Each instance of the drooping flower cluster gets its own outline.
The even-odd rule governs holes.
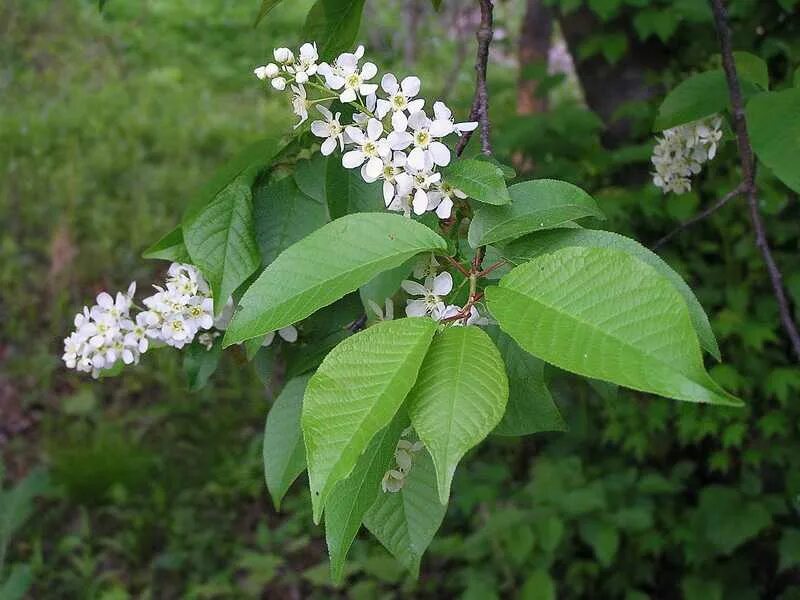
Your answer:
[[[411,433],[411,428],[407,428],[401,435],[401,439],[398,442],[395,451],[394,456],[396,463],[394,467],[386,472],[381,483],[382,492],[396,493],[402,489],[408,476],[411,471],[415,454],[422,450],[424,446],[421,441],[412,442],[406,439]]]
[[[451,159],[450,149],[441,140],[452,134],[461,135],[477,128],[477,122],[456,123],[450,110],[443,102],[434,102],[430,117],[425,110],[425,100],[418,97],[422,81],[416,76],[406,77],[400,81],[391,73],[384,74],[379,84],[374,81],[378,73],[377,65],[370,62],[360,63],[365,51],[362,45],[355,52],[340,54],[333,63],[319,62],[315,44],[307,43],[301,46],[297,58],[288,48],[276,48],[273,53],[275,62],[256,68],[254,72],[259,79],[268,80],[276,90],[291,89],[293,111],[300,119],[298,126],[308,119],[308,108],[315,105],[322,118],[311,123],[312,134],[323,139],[320,152],[327,157],[338,147],[343,152],[342,163],[345,168],[360,168],[361,178],[370,183],[382,180],[384,201],[387,209],[408,215],[434,212],[442,219],[450,217],[454,198],[466,198],[464,193],[443,183],[438,168],[447,166]],[[335,98],[356,108],[351,123],[342,123],[342,112],[334,112],[319,103]],[[312,89],[324,95],[316,100],[309,100],[307,89]]]
[[[142,310],[134,316],[131,312],[136,285],[132,282],[126,293],[118,292],[115,298],[105,292],[98,295],[96,305],[84,308],[74,319],[75,331],[65,339],[63,359],[67,367],[98,377],[119,363],[130,364],[138,363],[140,356],[148,350],[152,341],[180,348],[193,341],[198,332],[209,329],[213,324],[213,302],[208,284],[196,268],[189,264],[174,263],[170,266],[164,286],[155,286],[156,293],[142,300],[147,310]]]
[[[718,115],[665,130],[655,146],[651,160],[655,168],[653,175],[653,183],[664,192],[684,193],[691,190],[691,177],[700,172],[703,164],[715,157],[719,141],[722,137],[721,125],[723,120]]]

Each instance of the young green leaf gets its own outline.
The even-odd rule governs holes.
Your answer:
[[[328,220],[326,207],[303,193],[291,177],[287,177],[278,181],[257,188],[254,195],[253,208],[256,240],[260,251],[263,264],[268,265],[284,250],[324,225]]]
[[[215,312],[219,313],[230,296],[260,265],[260,257],[254,237],[254,227],[251,200],[250,180],[244,177],[234,181],[220,192],[212,201],[183,223],[183,238],[193,263],[197,266],[208,281],[215,299]]]
[[[257,16],[255,20],[254,25],[258,25],[263,18],[276,6],[283,1],[281,0],[262,0],[261,6]]]
[[[459,461],[467,451],[483,440],[502,419],[508,398],[508,382],[502,358],[488,335],[477,327],[450,327],[434,338],[421,369],[416,383],[408,397],[408,411],[414,429],[431,454],[436,470],[440,502],[445,505],[449,497],[452,478]]]
[[[395,558],[415,576],[418,574],[421,558],[438,530],[447,510],[446,504],[440,503],[436,493],[436,473],[429,452],[422,450],[415,456],[412,468],[401,490],[395,493],[379,493],[375,502],[364,517],[364,525]]]
[[[796,192],[800,192],[800,169],[798,169],[798,156],[800,156],[800,88],[796,87],[778,92],[770,92],[756,96],[748,103],[746,111],[749,129],[754,150],[760,160],[785,184]]]
[[[330,352],[310,381],[305,394],[302,418],[303,435],[305,442],[314,519],[318,523],[330,493],[336,484],[350,475],[358,459],[375,434],[391,422],[417,378],[417,374],[437,326],[431,319],[417,318],[383,322],[346,339]]]
[[[331,565],[331,575],[334,582],[341,582],[347,553],[360,528],[364,517],[381,492],[381,480],[388,469],[393,465],[395,448],[402,432],[408,426],[408,417],[402,409],[395,416],[390,425],[375,435],[348,478],[336,484],[325,506],[325,519],[326,539]]]
[[[484,203],[494,205],[505,205],[512,201],[506,186],[503,168],[489,161],[473,159],[460,159],[453,162],[445,171],[443,177],[445,182],[455,188],[459,189],[475,200]]]
[[[741,401],[724,391],[704,370],[701,353],[685,301],[668,280],[652,267],[625,252],[608,248],[570,247],[540,256],[516,268],[500,280],[500,287],[487,288],[488,307],[502,329],[512,336],[522,348],[541,359],[578,374],[608,381],[639,390],[681,400],[736,406],[742,405]]]
[[[183,364],[184,371],[187,377],[188,385],[190,391],[198,391],[206,386],[210,378],[217,369],[222,352],[222,341],[221,337],[217,337],[213,342],[211,348],[207,348],[203,345],[196,341],[186,348]]]
[[[544,377],[544,362],[526,352],[508,335],[495,326],[485,328],[487,333],[496,345],[504,361],[509,385],[509,396],[505,412],[502,419],[491,433],[504,436],[521,436],[547,431],[563,431],[567,429],[563,419],[553,400]]]
[[[358,34],[365,0],[317,0],[308,13],[303,29],[303,39],[316,40],[321,59],[330,60],[340,53],[353,51]]]
[[[267,416],[264,433],[263,446],[263,460],[266,483],[276,510],[280,510],[280,505],[283,497],[293,482],[305,469],[305,452],[300,424],[303,397],[309,380],[309,375],[292,379],[285,386],[275,401]]]
[[[515,184],[509,188],[512,204],[501,207],[481,207],[476,213],[470,225],[468,239],[471,246],[476,247],[513,239],[534,231],[559,227],[576,219],[591,216],[601,219],[605,218],[594,199],[583,190],[567,182],[548,179],[541,179]]]
[[[513,242],[503,249],[503,257],[515,264],[521,264],[539,256],[562,248],[574,247],[610,248],[623,251],[651,266],[667,279],[682,296],[688,307],[692,323],[704,349],[717,359],[721,360],[719,348],[706,313],[691,289],[680,276],[659,256],[632,239],[612,232],[584,229],[555,229],[529,235]]]
[[[362,213],[343,217],[326,225],[284,251],[264,271],[243,296],[240,303],[241,310],[236,313],[226,333],[224,344],[228,346],[281,328],[299,321],[369,281],[380,272],[399,266],[418,253],[446,249],[446,242],[429,228],[399,215],[383,213]]]
[[[142,257],[146,259],[156,259],[165,260],[173,262],[187,262],[189,259],[189,255],[184,244],[182,230],[179,224],[178,225],[143,252]]]

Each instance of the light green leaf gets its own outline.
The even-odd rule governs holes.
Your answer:
[[[358,212],[385,212],[385,207],[382,194],[382,188],[379,182],[369,183],[365,182],[357,169],[347,169],[342,166],[340,160],[328,158],[325,174],[325,192],[329,211],[332,219],[336,219],[345,215]]]
[[[418,574],[421,558],[435,535],[445,515],[447,507],[439,502],[436,492],[436,475],[433,463],[427,451],[423,450],[415,455],[413,465],[402,489],[395,493],[379,493],[377,499],[364,518],[364,525],[393,556],[414,576]]]
[[[517,343],[508,335],[495,326],[485,328],[487,333],[496,345],[504,361],[509,384],[509,396],[503,419],[491,433],[504,436],[521,436],[546,431],[564,431],[568,428],[555,404],[545,381],[544,372],[545,363],[521,349]]]
[[[184,241],[192,261],[200,270],[209,283],[215,302],[215,311],[219,314],[230,295],[260,266],[260,257],[254,237],[254,227],[251,200],[250,178],[243,176],[224,188],[212,201],[183,223]]]
[[[563,181],[547,179],[541,179],[515,184],[509,188],[512,204],[502,207],[482,207],[476,213],[470,225],[468,237],[471,246],[475,247],[513,239],[534,231],[562,226],[571,221],[589,216],[604,219],[604,215],[590,195],[578,187]]]
[[[587,544],[591,546],[599,563],[604,567],[608,567],[612,562],[619,546],[619,534],[616,528],[607,522],[596,519],[589,519],[580,523],[579,532],[581,537]]]
[[[365,0],[317,0],[308,13],[303,29],[303,38],[316,41],[321,59],[328,60],[343,52],[352,52],[358,35]]]
[[[546,570],[539,569],[534,571],[527,578],[520,591],[520,600],[557,600],[555,583]]]
[[[275,401],[267,416],[265,427],[263,445],[263,457],[265,480],[276,510],[280,510],[281,501],[290,486],[305,469],[305,452],[300,423],[303,398],[310,376],[303,376],[289,380]]]
[[[254,25],[258,25],[263,18],[276,6],[283,0],[262,0],[261,6],[258,14],[255,20]]]
[[[402,432],[408,425],[408,416],[401,409],[395,416],[390,425],[375,435],[348,478],[336,484],[325,506],[325,517],[326,539],[331,565],[331,575],[334,583],[341,582],[347,553],[361,526],[363,519],[381,491],[381,482],[386,471],[394,466],[394,452]]]
[[[800,88],[796,87],[778,92],[771,92],[758,95],[749,102],[746,109],[748,124],[753,147],[760,161],[765,165],[785,184],[796,192],[800,192],[800,170],[798,166],[798,156],[800,156]]]
[[[590,248],[570,247],[540,256],[514,269],[500,281],[500,287],[487,288],[489,310],[503,329],[531,354],[574,373],[681,400],[739,406],[741,401],[724,391],[705,371],[699,345],[685,301],[668,280],[653,268],[625,252],[608,248]]]
[[[436,328],[432,319],[414,318],[379,323],[344,340],[328,354],[310,381],[305,394],[302,418],[303,435],[305,442],[314,520],[317,524],[330,493],[336,484],[350,475],[358,459],[375,434],[391,422],[413,385]]]
[[[511,201],[508,188],[506,187],[503,169],[490,161],[473,159],[460,159],[455,161],[445,170],[443,178],[445,183],[459,189],[475,200],[484,203],[494,205],[505,205]]]
[[[174,262],[187,262],[189,258],[188,252],[184,244],[182,231],[179,225],[166,234],[159,240],[143,252],[142,257],[146,259],[159,259]]]
[[[665,277],[682,296],[687,305],[693,325],[703,348],[719,361],[721,357],[718,345],[706,313],[691,289],[680,276],[664,261],[656,254],[632,239],[612,232],[584,229],[556,229],[529,235],[513,242],[503,249],[502,255],[514,264],[521,264],[543,254],[567,247],[611,248],[624,251],[652,267]]]
[[[185,350],[183,365],[184,371],[187,377],[188,385],[190,391],[198,391],[206,386],[210,378],[217,369],[222,352],[222,338],[218,337],[214,340],[210,349],[196,341],[187,347]]]
[[[693,75],[680,83],[667,95],[659,108],[654,127],[654,131],[660,131],[701,119],[723,111],[729,106],[729,94],[724,73],[720,68]],[[758,91],[755,85],[742,77],[741,83],[743,93],[747,98]]]
[[[418,253],[446,249],[446,242],[430,229],[403,216],[384,213],[362,213],[343,217],[326,225],[284,251],[264,271],[243,296],[240,303],[241,310],[236,313],[226,333],[224,344],[228,346],[281,328],[299,321],[369,281],[377,274],[400,265]]]
[[[321,227],[328,221],[326,207],[303,193],[291,177],[287,177],[276,182],[257,188],[255,192],[253,211],[256,239],[264,265],[268,265],[284,250]]]
[[[508,382],[501,355],[487,334],[477,327],[449,327],[434,338],[419,374],[416,384],[409,395],[407,407],[414,429],[431,454],[436,470],[440,502],[445,505],[449,497],[452,478],[459,461],[467,451],[483,440],[502,419],[508,397]]]
[[[733,52],[738,75],[740,78],[756,85],[765,90],[769,90],[769,76],[767,63],[760,57],[748,52],[740,51]]]

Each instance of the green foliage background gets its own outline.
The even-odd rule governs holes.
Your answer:
[[[270,400],[242,356],[227,355],[209,387],[190,394],[177,353],[161,351],[113,381],[94,383],[64,371],[58,357],[74,311],[98,291],[153,280],[160,265],[139,259],[140,251],[171,227],[210,172],[251,141],[292,127],[284,96],[265,94],[250,73],[275,45],[294,44],[310,0],[283,3],[254,30],[256,3],[219,0],[111,0],[100,14],[94,2],[31,2],[12,0],[0,6],[0,328],[0,439],[8,485],[36,465],[45,465],[51,477],[33,515],[10,540],[7,563],[31,566],[34,598],[51,598],[425,597],[800,598],[800,372],[783,343],[775,306],[742,203],[733,203],[660,251],[696,291],[711,320],[726,363],[709,367],[713,376],[747,403],[743,410],[696,406],[585,385],[552,370],[553,392],[571,430],[527,438],[495,438],[465,460],[454,481],[450,510],[415,582],[373,541],[357,539],[345,587],[331,589],[321,529],[313,527],[305,485],[295,485],[276,514],[263,483],[260,441]],[[649,183],[650,128],[661,96],[620,106],[617,114],[632,121],[626,142],[607,152],[599,142],[603,123],[579,101],[569,84],[550,78],[556,100],[548,113],[515,117],[516,72],[506,65],[490,65],[494,141],[503,160],[520,153],[535,165],[536,177],[560,177],[593,192],[613,229],[650,243],[737,183],[734,144],[728,143],[687,195],[664,197]],[[666,92],[689,73],[712,65],[717,51],[708,14],[695,2],[589,0],[603,31],[585,40],[577,56],[616,63],[638,39],[658,39],[673,50],[664,69],[649,76]],[[766,58],[774,90],[789,86],[800,58],[796,2],[731,2],[736,47]],[[800,301],[800,205],[796,196],[762,168],[759,180],[769,231],[796,307]],[[423,26],[417,67],[428,97],[438,96],[457,49],[431,14]],[[390,46],[400,4],[370,1],[362,37],[379,63],[406,73]],[[511,35],[495,46],[511,53],[523,3],[498,3],[498,22]],[[466,114],[472,88],[469,59],[448,96],[458,114]],[[0,499],[0,517],[11,514],[8,490]],[[0,550],[13,533],[0,526]],[[554,2],[567,13],[582,3]]]

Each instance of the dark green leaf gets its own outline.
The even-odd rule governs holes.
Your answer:
[[[325,193],[331,218],[336,219],[351,213],[364,212],[383,212],[385,208],[382,193],[382,188],[379,182],[369,183],[365,182],[357,169],[345,169],[338,158],[330,157],[327,161],[325,176]]]
[[[754,97],[747,105],[747,118],[753,147],[759,159],[763,163],[785,184],[796,192],[800,192],[800,168],[798,168],[798,156],[800,156],[800,88],[796,87],[778,92],[768,92]]]
[[[303,30],[303,38],[316,41],[321,59],[330,60],[342,52],[352,51],[358,35],[365,0],[317,0],[308,13]]]
[[[189,256],[183,241],[182,229],[179,225],[165,235],[158,241],[143,252],[142,257],[146,259],[159,259],[174,262],[185,262],[189,261]]]
[[[190,391],[197,391],[203,388],[207,385],[209,379],[217,369],[222,352],[222,337],[220,336],[215,338],[210,349],[208,349],[197,341],[188,346],[185,350],[183,365],[184,371],[186,375]]]

